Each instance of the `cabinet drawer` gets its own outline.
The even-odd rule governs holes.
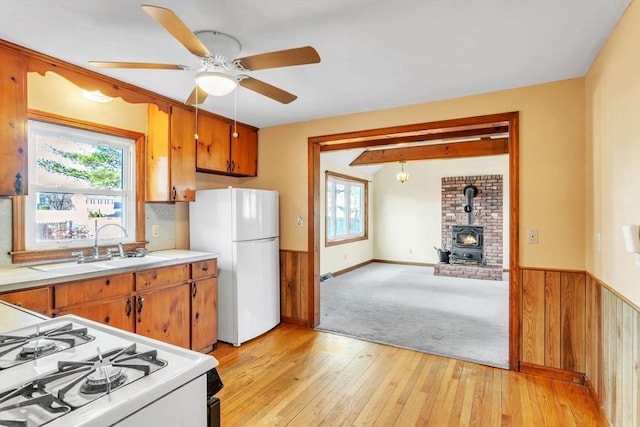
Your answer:
[[[191,278],[196,279],[209,276],[217,276],[217,259],[213,259],[204,261],[192,263],[192,267]]]
[[[0,300],[22,307],[26,309],[45,314],[50,310],[50,288],[39,288],[37,289],[33,289],[21,291],[17,291],[3,294],[0,295]]]
[[[119,275],[109,276],[78,282],[54,286],[54,296],[55,308],[59,308],[93,301],[127,294],[133,292],[133,273]]]
[[[136,290],[141,290],[186,282],[189,280],[189,264],[183,264],[174,266],[145,271],[136,273],[135,286]]]
[[[57,316],[61,316],[67,314],[73,314],[87,319],[92,320],[131,332],[135,330],[133,307],[133,299],[130,295],[119,299],[109,300],[102,302],[91,303],[60,310],[53,313]]]

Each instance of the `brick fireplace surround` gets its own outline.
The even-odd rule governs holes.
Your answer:
[[[439,263],[434,266],[434,275],[491,280],[502,280],[503,264],[503,179],[502,175],[483,175],[475,176],[443,177],[441,181],[442,189],[442,217],[441,244],[443,248],[451,250],[452,225],[468,225],[467,213],[463,212],[466,201],[463,191],[465,187],[472,184],[478,188],[478,195],[474,198],[473,225],[484,226],[484,254],[486,261],[486,266],[481,266],[474,262],[449,264],[445,263]]]

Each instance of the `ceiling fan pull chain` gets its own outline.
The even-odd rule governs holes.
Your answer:
[[[233,137],[237,139],[238,135],[236,124],[237,116],[237,91],[238,90],[234,91],[234,120]]]
[[[195,127],[194,140],[197,141],[199,140],[198,129],[198,110],[199,92],[198,94],[199,89],[197,84],[195,88],[196,93],[195,112]]]

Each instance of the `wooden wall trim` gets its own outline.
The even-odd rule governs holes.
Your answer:
[[[586,275],[595,281],[599,283],[602,287],[606,289],[613,294],[618,298],[638,312],[640,312],[640,307],[628,299],[628,298],[621,294],[610,285],[605,282],[591,273],[586,271]]]
[[[573,383],[582,385],[586,384],[585,374],[577,372],[568,371],[563,369],[559,369],[551,367],[528,363],[521,361],[519,367],[521,372],[542,376]]]

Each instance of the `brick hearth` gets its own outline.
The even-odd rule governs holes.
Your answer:
[[[476,264],[463,264],[459,263],[455,264],[439,263],[434,265],[434,275],[454,277],[489,280],[502,280],[503,274],[503,270],[502,266],[493,264],[488,264],[484,266],[480,266]]]
[[[441,239],[443,248],[451,250],[452,230],[452,225],[466,225],[468,221],[467,215],[464,211],[465,200],[464,189],[467,185],[474,184],[478,189],[478,195],[474,199],[473,224],[484,226],[484,255],[486,262],[485,266],[463,261],[452,265],[445,263],[435,264],[434,275],[492,280],[502,280],[503,264],[503,179],[502,175],[477,175],[472,176],[443,177],[441,181],[442,189],[442,203],[441,207],[442,221]]]

